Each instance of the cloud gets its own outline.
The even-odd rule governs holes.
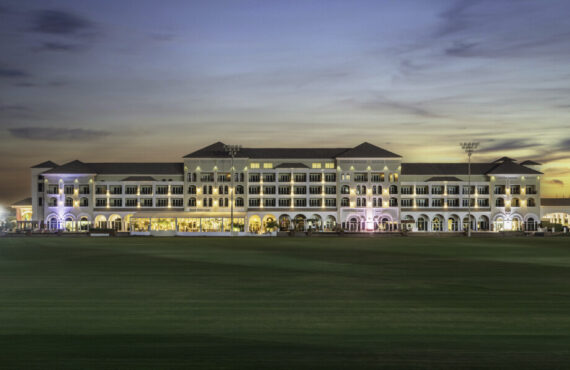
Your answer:
[[[455,56],[463,56],[468,54],[475,47],[480,44],[475,42],[458,41],[454,41],[452,45],[444,50],[446,55]]]
[[[49,128],[31,127],[24,127],[22,128],[13,128],[8,130],[13,137],[31,140],[50,141],[61,141],[72,140],[89,141],[99,139],[110,135],[111,133],[107,131],[103,131],[86,129]]]
[[[556,185],[563,187],[564,186],[564,182],[562,180],[558,179],[553,179],[545,181],[547,184]]]
[[[562,140],[558,145],[558,147],[559,151],[568,152],[570,151],[570,138],[569,138]]]
[[[0,78],[9,79],[19,79],[29,77],[29,73],[24,70],[16,68],[8,67],[0,67]]]
[[[502,152],[516,150],[524,149],[533,148],[541,146],[540,143],[529,142],[528,140],[512,139],[508,139],[506,140],[501,140],[496,143],[489,146],[484,146],[479,149],[477,153],[485,153]]]
[[[57,35],[79,35],[83,32],[92,29],[93,25],[90,21],[80,16],[65,11],[57,10],[41,10],[33,13],[32,20],[32,30],[41,33]]]
[[[78,51],[81,49],[81,45],[73,44],[58,42],[45,42],[36,50],[40,51],[44,51],[65,52],[71,52]]]
[[[348,104],[364,110],[391,112],[396,112],[426,118],[441,118],[442,115],[437,114],[428,109],[422,107],[420,103],[411,103],[394,101],[378,95],[376,98],[361,101],[353,99],[348,99],[342,100],[342,103],[348,103]]]

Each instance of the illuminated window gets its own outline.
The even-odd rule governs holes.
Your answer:
[[[260,164],[258,163],[251,163],[250,166],[250,168],[255,169],[253,168],[257,169],[260,168]]]
[[[271,169],[273,168],[273,164],[271,163],[264,163],[263,166],[263,168],[267,169]],[[253,166],[252,168],[254,168]]]
[[[312,168],[315,169],[320,169],[321,167],[321,163],[312,163]]]
[[[329,169],[333,169],[335,168],[334,163],[330,162],[326,163],[325,164],[325,168]]]

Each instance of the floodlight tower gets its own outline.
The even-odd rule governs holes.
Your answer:
[[[468,157],[468,231],[467,236],[471,238],[471,201],[470,203],[471,197],[471,156],[476,150],[479,145],[479,142],[464,142],[460,144],[461,148],[467,153]]]
[[[235,191],[234,184],[234,173],[235,175],[234,162],[235,156],[238,154],[242,147],[241,145],[224,145],[224,149],[231,158],[231,170],[230,174],[231,178],[231,187],[230,191],[231,211],[230,217],[231,221],[230,230],[230,235],[234,236],[234,219],[233,215],[234,207],[234,195]]]

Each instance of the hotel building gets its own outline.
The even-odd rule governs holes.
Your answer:
[[[223,143],[218,142],[184,156],[182,163],[97,163],[74,161],[59,165],[49,160],[31,168],[31,205],[20,205],[20,212],[27,212],[26,221],[19,222],[21,228],[76,231],[84,231],[94,228],[111,228],[137,235],[193,235],[229,233],[231,229],[231,203],[233,198],[233,230],[241,234],[260,233],[277,230],[328,232],[343,230],[350,232],[366,231],[373,232],[395,231],[454,232],[465,231],[469,222],[473,231],[536,230],[540,217],[540,179],[539,164],[531,161],[520,162],[504,157],[489,163],[471,163],[471,182],[468,183],[468,163],[406,163],[399,155],[366,142],[351,148],[241,148],[232,160]]]

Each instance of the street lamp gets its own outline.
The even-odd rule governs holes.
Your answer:
[[[231,170],[230,174],[231,178],[231,185],[230,196],[231,206],[230,223],[231,221],[230,230],[230,235],[234,235],[234,219],[233,215],[234,201],[234,195],[235,191],[234,186],[234,159],[237,154],[241,149],[241,145],[224,145],[224,149],[227,154],[231,156]]]
[[[471,183],[470,179],[471,175],[471,156],[476,150],[479,145],[479,142],[464,142],[460,144],[461,148],[467,153],[468,157],[468,232],[467,236],[471,238],[471,208],[470,204],[471,196]]]

